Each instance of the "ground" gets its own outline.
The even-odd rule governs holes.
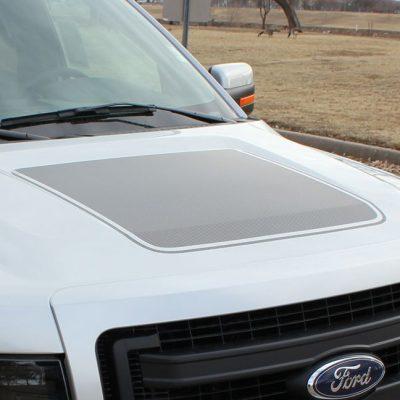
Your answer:
[[[306,33],[293,40],[288,40],[284,34],[277,34],[272,38],[264,37],[258,38],[256,30],[195,27],[190,31],[190,51],[206,66],[218,63],[243,61],[249,63],[254,67],[257,95],[256,115],[265,119],[273,125],[283,128],[319,134],[400,149],[400,40],[392,39],[329,35]],[[180,28],[174,26],[169,28],[179,38],[181,34]]]

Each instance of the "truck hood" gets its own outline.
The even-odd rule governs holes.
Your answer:
[[[264,279],[273,282],[290,271],[290,265],[319,260],[341,256],[342,268],[349,267],[343,256],[353,260],[367,249],[372,252],[367,261],[375,266],[399,256],[384,246],[399,246],[399,190],[325,154],[285,140],[260,121],[181,130],[43,142],[5,144],[0,147],[0,185],[3,195],[0,199],[0,307],[11,315],[26,314],[26,307],[30,307],[30,320],[16,319],[0,323],[0,330],[10,332],[9,339],[0,338],[0,352],[61,351],[49,303],[89,302],[95,297],[92,289],[112,285],[133,282],[152,291],[148,285],[157,280],[164,281],[163,290],[176,290],[176,279],[186,282],[193,279],[219,286],[221,276],[228,274],[240,284],[254,266]],[[354,282],[325,290],[335,295],[338,290],[353,290],[358,285],[371,287],[400,280],[391,273],[367,282]],[[23,327],[39,325],[48,327],[42,340],[26,339]],[[331,272],[338,267],[327,262],[323,266]],[[118,290],[105,290],[111,298]],[[383,246],[384,258],[376,246]],[[19,342],[15,335],[23,337]]]

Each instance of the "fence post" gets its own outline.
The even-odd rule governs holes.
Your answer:
[[[182,42],[183,46],[187,48],[188,46],[189,27],[190,19],[190,0],[184,0],[183,3],[183,31]]]

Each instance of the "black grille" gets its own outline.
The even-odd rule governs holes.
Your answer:
[[[398,346],[393,346],[379,351],[375,354],[384,362],[386,371],[386,376],[396,375],[396,374],[400,373],[400,345],[396,345]]]
[[[268,400],[289,400],[286,387],[287,373],[283,374],[268,375],[251,378],[234,380],[194,386],[165,390],[149,389],[144,387],[142,381],[141,369],[138,354],[131,353],[129,358],[131,373],[135,396],[135,400]]]
[[[135,390],[135,400],[291,400],[288,394],[286,384],[290,378],[290,373],[286,372],[282,374],[260,376],[253,378],[230,381],[220,382],[214,384],[200,385],[178,389],[168,390],[154,390],[145,388],[142,383],[141,369],[138,354],[133,352],[129,358],[133,385]],[[380,351],[375,354],[381,358],[385,365],[386,371],[385,378],[390,378],[400,372],[400,346],[394,346]]]
[[[174,351],[188,351],[214,348],[220,349],[226,346],[238,346],[257,342],[274,341],[285,338],[305,336],[386,318],[392,315],[397,315],[400,307],[400,284],[309,302],[234,314],[175,322],[149,325],[140,327],[120,329],[104,333],[98,340],[97,349],[105,400],[118,400],[118,394],[111,350],[113,343],[120,339],[158,334],[160,339],[160,349],[151,351],[167,352]],[[135,400],[223,400],[227,399],[232,400],[288,399],[285,387],[287,373],[282,376],[262,376],[255,378],[158,392],[146,389],[141,382],[141,374],[138,353],[131,353],[130,358],[131,373],[135,391]],[[400,372],[399,348],[386,349],[380,356],[385,360],[389,374]]]
[[[206,346],[236,345],[244,342],[274,340],[287,336],[309,335],[333,328],[340,328],[352,323],[364,322],[368,319],[373,319],[380,315],[398,311],[400,307],[400,284],[385,287],[351,294],[286,306],[214,317],[197,319],[139,327],[135,329],[135,335],[160,334],[161,351],[195,349]]]

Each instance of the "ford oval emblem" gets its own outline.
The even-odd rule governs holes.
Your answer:
[[[314,398],[321,399],[349,399],[357,397],[370,391],[379,384],[385,374],[385,367],[381,360],[376,357],[368,355],[350,355],[345,357],[326,363],[315,371],[310,377],[308,381],[308,391]]]

